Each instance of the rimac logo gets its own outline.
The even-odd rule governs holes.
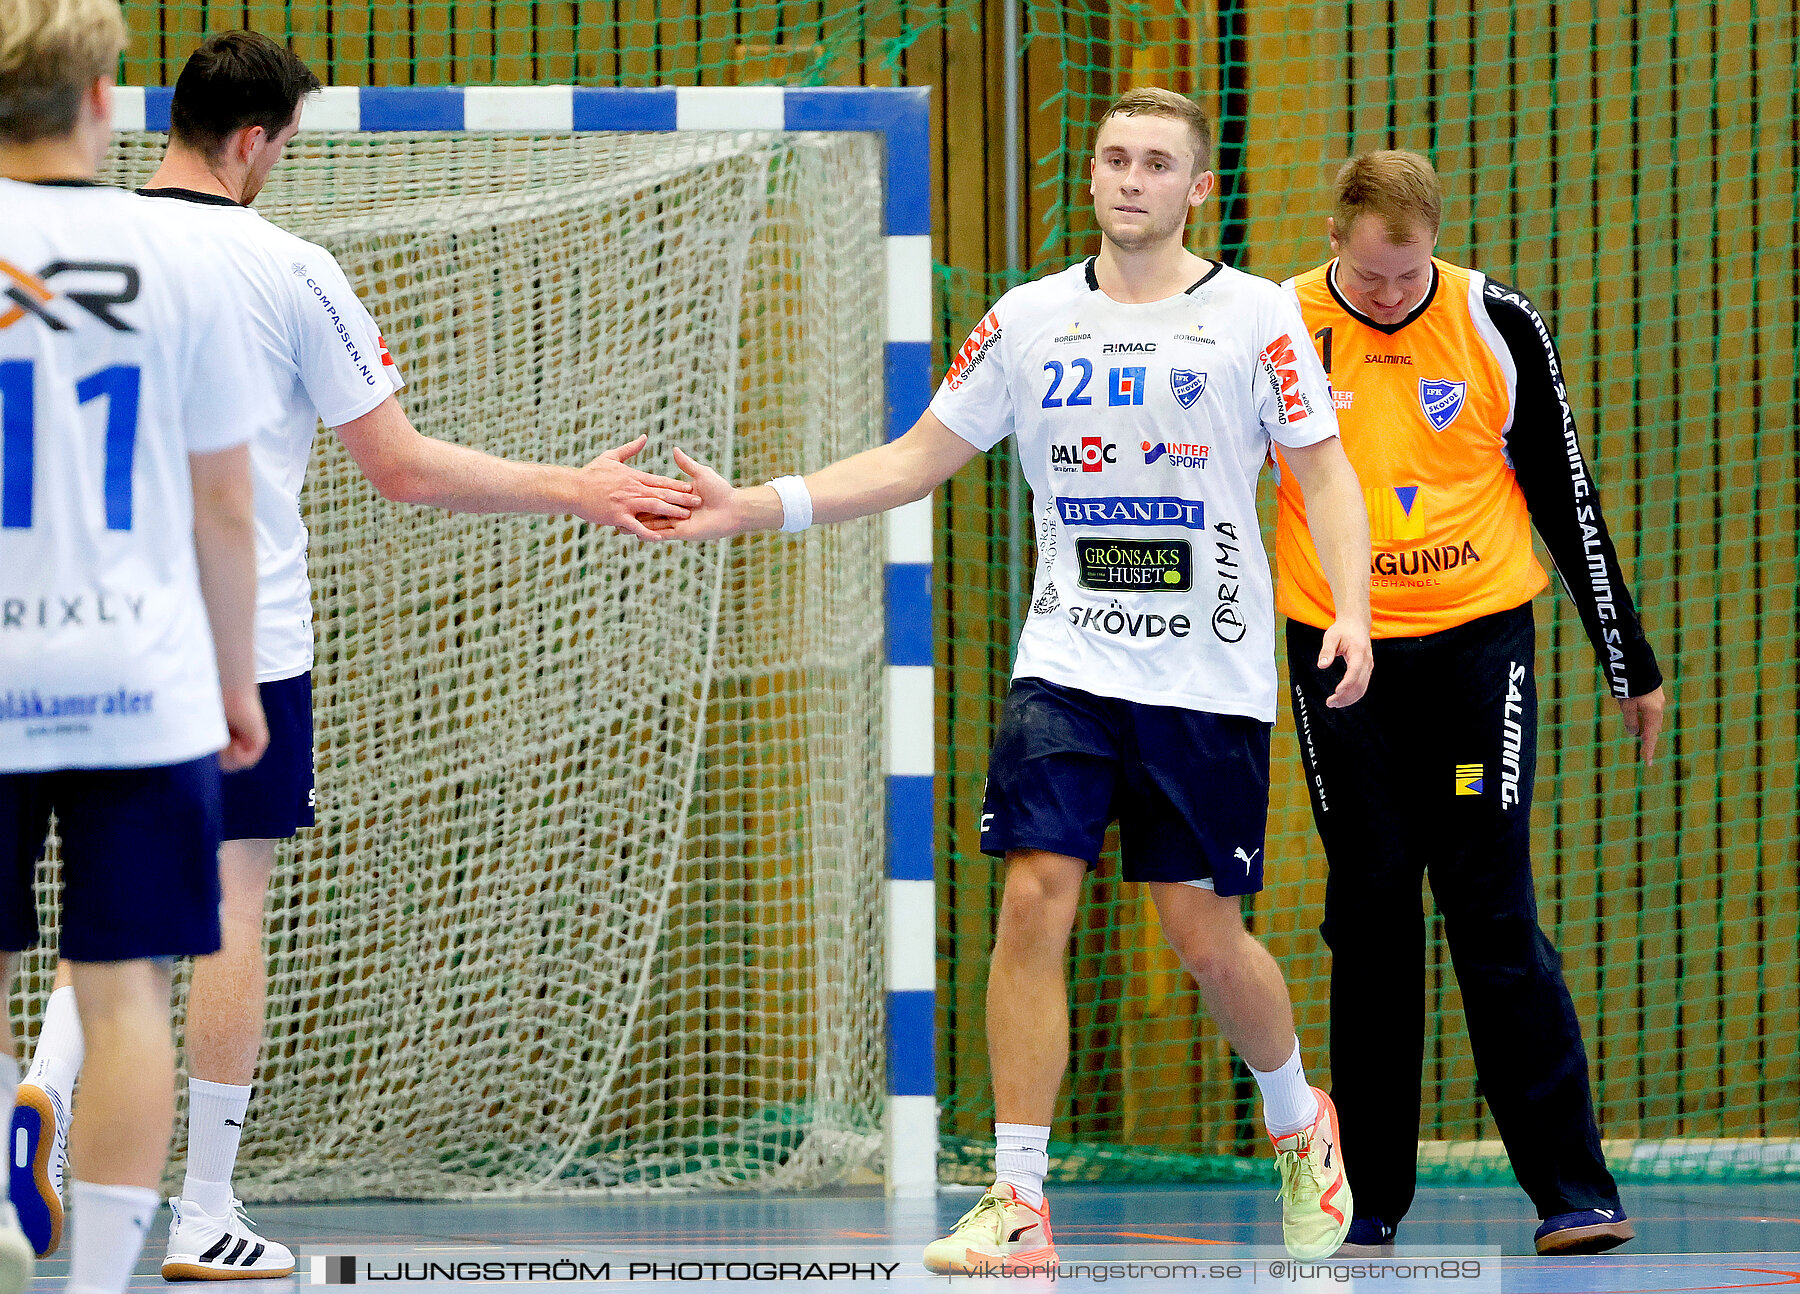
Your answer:
[[[1157,343],[1148,341],[1132,341],[1134,342],[1103,343],[1102,352],[1106,354],[1123,353],[1152,353],[1156,351]]]
[[[56,260],[32,274],[0,259],[0,282],[7,285],[0,293],[0,302],[10,302],[10,307],[0,312],[0,331],[31,316],[55,332],[69,331],[70,325],[52,305],[59,293],[51,282],[66,276],[77,276],[71,286],[63,286],[59,294],[117,332],[131,333],[137,331],[113,310],[138,299],[141,278],[136,267],[119,263]]]
[[[1456,764],[1455,769],[1455,796],[1480,796],[1484,789],[1484,766],[1478,762],[1471,764]]]

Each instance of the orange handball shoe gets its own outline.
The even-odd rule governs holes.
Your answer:
[[[960,1219],[951,1233],[926,1247],[923,1260],[926,1270],[939,1275],[1019,1275],[1053,1273],[1059,1262],[1053,1247],[1048,1203],[1038,1209],[1018,1198],[1011,1184],[996,1184]]]
[[[1349,1231],[1352,1215],[1352,1195],[1343,1164],[1335,1107],[1326,1092],[1313,1087],[1320,1111],[1310,1127],[1272,1140],[1281,1177],[1284,1240],[1288,1253],[1296,1259],[1313,1260],[1328,1257],[1337,1251]]]

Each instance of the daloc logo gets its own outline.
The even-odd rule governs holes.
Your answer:
[[[1455,420],[1464,405],[1467,383],[1463,381],[1454,381],[1421,378],[1419,384],[1419,396],[1422,409],[1436,431],[1442,432]]]
[[[1177,368],[1171,371],[1170,379],[1172,391],[1181,406],[1185,409],[1191,408],[1203,393],[1206,385],[1207,373]]]

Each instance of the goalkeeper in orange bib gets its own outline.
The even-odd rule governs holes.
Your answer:
[[[1543,1218],[1535,1239],[1539,1253],[1592,1253],[1620,1245],[1634,1235],[1601,1152],[1581,1032],[1556,952],[1539,929],[1528,846],[1536,747],[1533,599],[1549,581],[1532,553],[1532,527],[1542,536],[1598,655],[1607,687],[1649,764],[1665,712],[1661,676],[1632,604],[1579,442],[1558,356],[1543,317],[1520,291],[1433,256],[1442,207],[1436,175],[1423,157],[1395,151],[1360,155],[1340,171],[1330,232],[1334,260],[1289,282],[1331,381],[1343,442],[1365,490],[1372,532],[1373,683],[1359,706],[1327,709],[1333,675],[1316,664],[1334,603],[1307,530],[1307,504],[1283,460],[1278,489],[1278,608],[1286,615],[1293,713],[1329,871],[1322,933],[1332,952],[1331,1075],[1356,1196],[1346,1252],[1378,1252],[1390,1243],[1414,1196],[1424,1020],[1424,936],[1420,878],[1429,876],[1461,988],[1480,1083],[1519,1180]]]

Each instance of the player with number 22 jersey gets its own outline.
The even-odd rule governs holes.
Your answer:
[[[984,450],[1012,433],[1033,495],[1039,560],[1029,615],[1020,638],[1014,673],[1121,699],[1274,721],[1276,705],[1272,585],[1256,512],[1256,484],[1272,443],[1305,447],[1338,435],[1326,378],[1292,302],[1275,284],[1215,263],[1188,289],[1161,302],[1119,303],[1100,290],[1091,260],[1006,293],[957,356],[930,407],[946,426]]]
[[[1352,705],[1368,684],[1368,524],[1357,481],[1339,445],[1327,382],[1292,303],[1277,286],[1196,256],[1183,245],[1188,217],[1212,193],[1211,127],[1194,103],[1165,89],[1126,93],[1102,118],[1090,171],[1102,249],[1088,261],[1009,291],[961,346],[929,408],[903,437],[807,475],[740,489],[678,452],[703,498],[692,518],[656,526],[696,540],[863,516],[922,498],[974,456],[1013,435],[1035,500],[1039,569],[993,748],[981,816],[981,849],[1004,860],[1006,878],[986,996],[997,1144],[995,1183],[947,1234],[926,1247],[923,1263],[934,1274],[1039,1274],[1057,1265],[1044,1189],[1051,1121],[1067,1061],[1066,952],[1087,871],[1098,865],[1110,824],[1118,822],[1123,879],[1147,884],[1164,934],[1195,980],[1209,1012],[1255,1076],[1281,1176],[1284,1239],[1296,1257],[1324,1257],[1339,1246],[1352,1206],[1329,1097],[1307,1083],[1280,967],[1243,925],[1241,896],[1261,888],[1275,685],[1271,580],[1254,507],[1257,475],[1278,443],[1310,505],[1313,531],[1339,611],[1316,659],[1339,672],[1330,705]]]

